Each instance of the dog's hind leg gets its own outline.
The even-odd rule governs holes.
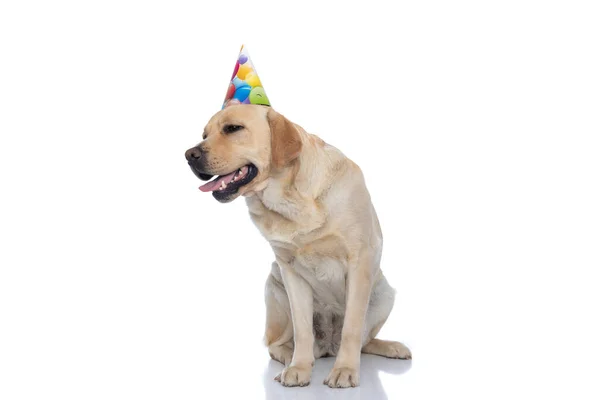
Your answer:
[[[289,341],[281,345],[275,344],[268,346],[269,354],[272,359],[281,363],[285,366],[287,366],[291,363],[293,355],[293,342]]]
[[[388,283],[384,276],[374,287],[371,296],[365,326],[365,331],[363,337],[363,342],[362,353],[372,354],[390,358],[403,359],[412,359],[411,351],[403,344],[399,342],[376,339],[374,339],[386,321],[393,307],[395,296],[395,291]]]
[[[402,359],[412,359],[412,355],[409,349],[403,344],[399,342],[376,339],[374,338],[365,345],[362,349],[362,353],[371,354],[377,355],[389,358]]]
[[[293,352],[293,328],[289,300],[283,285],[278,265],[275,261],[272,265],[272,270],[267,280],[265,287],[266,318],[265,337],[264,339],[269,351],[271,358],[287,366],[291,363]]]

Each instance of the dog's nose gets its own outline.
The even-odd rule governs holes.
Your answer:
[[[203,152],[201,148],[197,147],[194,147],[189,149],[185,152],[185,156],[188,161],[192,161],[196,160],[200,158]]]

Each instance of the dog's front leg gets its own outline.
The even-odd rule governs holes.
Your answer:
[[[278,260],[285,288],[289,299],[293,326],[294,338],[294,350],[292,360],[289,366],[283,369],[282,373],[275,378],[285,386],[307,386],[310,382],[311,374],[314,363],[314,354],[313,347],[314,343],[313,328],[313,294],[310,285],[295,271],[291,265],[281,262]]]
[[[336,361],[332,370],[323,383],[333,388],[341,388],[354,387],[359,385],[359,378],[360,358],[364,326],[372,284],[372,277],[369,262],[360,262],[355,267],[350,269],[347,275],[347,282],[346,303],[341,342]]]

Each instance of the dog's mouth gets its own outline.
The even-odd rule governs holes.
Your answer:
[[[233,195],[236,194],[241,187],[251,182],[258,175],[258,169],[252,164],[248,164],[226,175],[219,175],[213,180],[199,187],[202,192],[212,192],[214,197],[219,201],[226,200]],[[212,176],[203,174],[202,178],[211,179]]]

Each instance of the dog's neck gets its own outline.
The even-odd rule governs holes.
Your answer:
[[[254,192],[254,196],[248,197],[247,202],[251,210],[253,201],[258,201],[267,209],[280,215],[289,220],[301,222],[309,217],[313,218],[323,213],[318,200],[324,189],[323,184],[323,177],[328,171],[315,167],[319,165],[326,170],[330,164],[324,149],[324,142],[319,138],[305,132],[302,128],[298,127],[302,140],[303,146],[299,156],[288,165],[281,169],[271,171],[269,178],[265,182],[264,187]]]

